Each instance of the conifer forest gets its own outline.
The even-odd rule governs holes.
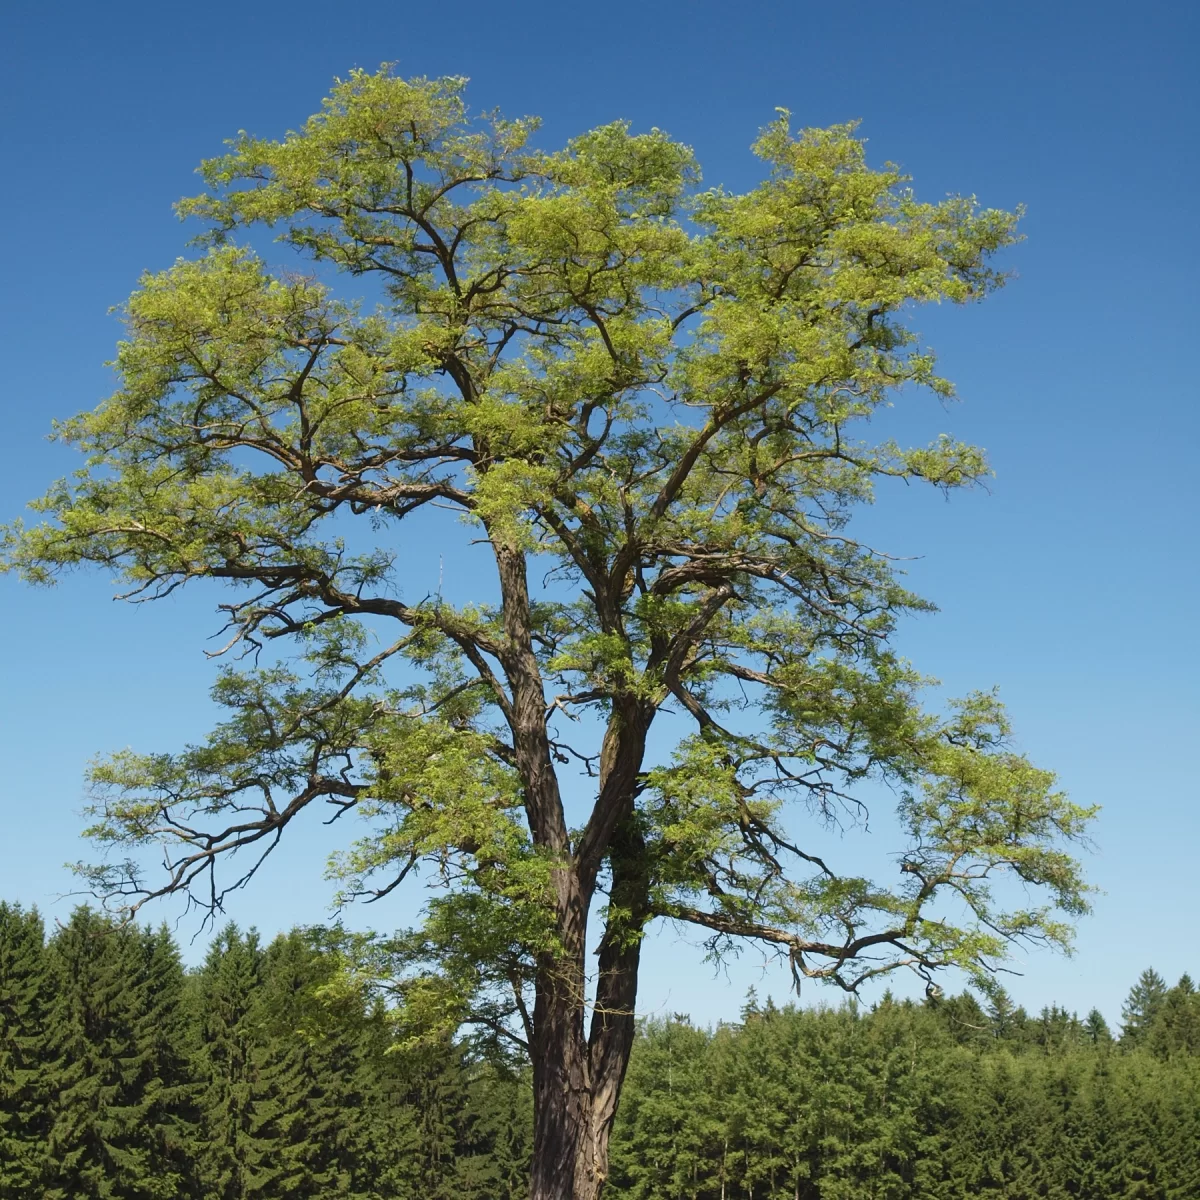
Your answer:
[[[334,935],[320,928],[297,929],[268,943],[231,925],[216,934],[200,967],[186,970],[171,932],[115,922],[85,907],[48,929],[37,911],[0,903],[0,1196],[5,1200],[129,1200],[154,1197],[254,1200],[313,1197],[365,1200],[504,1200],[527,1195],[532,1137],[529,1069],[486,1042],[402,1039],[386,1002],[345,982]],[[1187,976],[1172,985],[1148,968],[1133,983],[1115,1030],[1096,1009],[1082,1017],[1053,1006],[1029,1015],[1000,990],[989,997],[932,995],[921,1004],[884,995],[872,1005],[782,1007],[749,994],[739,1021],[701,1030],[682,1012],[640,1024],[614,1135],[607,1195],[635,1200],[964,1200],[969,1197],[1187,1200],[1200,1195],[1200,997]]]

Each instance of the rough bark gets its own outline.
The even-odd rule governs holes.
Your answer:
[[[534,1157],[531,1187],[531,1200],[598,1200],[607,1178],[609,1140],[634,1039],[634,1020],[641,935],[647,916],[647,877],[643,842],[632,813],[618,827],[611,846],[612,887],[609,920],[597,951],[598,974],[589,1032],[585,1037],[584,952],[585,922],[571,925],[571,954],[545,962],[539,976],[534,1015],[535,1040],[532,1049],[534,1084]]]

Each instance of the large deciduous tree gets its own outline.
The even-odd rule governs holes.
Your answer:
[[[319,114],[279,142],[243,134],[201,168],[207,189],[180,210],[207,223],[203,253],[143,279],[128,303],[115,395],[57,430],[89,463],[38,503],[45,523],[10,530],[5,563],[37,582],[83,562],[116,567],[133,598],[159,598],[196,579],[225,581],[228,650],[257,652],[221,673],[214,695],[229,716],[206,741],[176,754],[119,754],[95,766],[96,839],[119,852],[91,871],[96,889],[127,904],[183,889],[214,908],[307,808],[365,817],[366,835],[337,861],[349,895],[384,895],[416,870],[443,882],[422,926],[392,945],[408,962],[401,987],[410,1016],[472,1021],[528,1044],[535,1086],[535,1200],[596,1197],[607,1173],[607,1143],[630,1050],[641,940],[658,918],[695,926],[715,951],[751,938],[785,956],[795,974],[853,987],[880,972],[956,965],[985,974],[1015,941],[1067,942],[1065,918],[1085,910],[1085,889],[1069,847],[1090,816],[1009,745],[1006,715],[989,693],[937,712],[921,707],[921,679],[888,644],[900,616],[929,606],[902,587],[887,558],[854,538],[847,519],[883,476],[957,489],[986,474],[982,453],[947,437],[917,450],[869,438],[869,417],[909,384],[952,394],[904,322],[916,303],[978,300],[1003,282],[991,259],[1015,240],[1015,216],[960,199],[920,203],[894,168],[871,169],[852,126],[793,133],[783,113],[755,141],[766,178],[745,194],[701,187],[691,152],[662,133],[605,125],[550,153],[531,148],[537,122],[468,114],[461,79],[403,80],[384,71],[339,81]],[[870,780],[894,784],[904,836],[893,879],[865,879],[822,856],[806,829],[856,814]],[[490,575],[467,605],[409,578],[404,555],[415,537],[452,536],[447,509],[487,548]],[[247,239],[264,226],[311,268],[273,269]],[[1005,871],[1042,897],[1012,910],[990,886]],[[161,846],[166,873],[146,875],[137,847]]]

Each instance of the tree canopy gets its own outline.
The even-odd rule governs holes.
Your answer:
[[[231,658],[213,692],[229,716],[207,739],[178,753],[119,753],[94,766],[95,840],[116,853],[86,872],[97,891],[128,904],[182,889],[214,909],[311,805],[365,818],[363,837],[334,864],[347,896],[384,896],[416,870],[442,880],[422,927],[390,945],[404,962],[403,993],[413,1019],[472,1020],[532,1048],[537,1112],[564,1079],[598,1131],[575,1178],[603,1178],[606,1140],[630,1047],[640,937],[658,917],[696,927],[715,949],[750,937],[786,956],[794,973],[853,987],[882,971],[958,966],[985,977],[1017,942],[1069,943],[1069,918],[1086,911],[1086,888],[1071,852],[1091,816],[1011,746],[1009,720],[992,692],[974,693],[941,712],[922,703],[923,678],[891,645],[898,619],[931,606],[905,588],[887,556],[853,537],[848,520],[884,477],[966,488],[988,474],[982,451],[946,436],[917,449],[871,438],[870,417],[915,384],[947,399],[954,391],[905,323],[914,304],[977,301],[1004,282],[993,256],[1016,241],[1016,217],[964,198],[919,202],[896,167],[870,168],[853,126],[795,132],[782,111],[753,144],[766,178],[745,194],[702,186],[693,153],[661,132],[608,124],[549,152],[533,147],[537,121],[468,112],[462,79],[403,80],[384,70],[339,80],[320,113],[278,142],[243,134],[201,168],[206,189],[179,209],[207,226],[200,255],[145,277],[126,305],[118,390],[100,406],[56,427],[89,461],[37,504],[45,523],[9,529],[4,562],[37,583],[84,562],[116,568],[131,598],[154,599],[201,578],[231,585],[222,609]],[[467,605],[405,586],[405,543],[423,516],[450,509],[490,548],[494,576]],[[856,820],[868,781],[892,784],[904,833],[893,878],[869,878],[812,851],[804,821]],[[266,226],[308,269],[278,267],[253,248],[252,231]],[[647,754],[648,735],[669,711],[673,752]],[[992,882],[1012,874],[1034,898],[1013,908]],[[601,920],[597,971],[585,967],[589,917]],[[165,872],[147,871],[144,847],[162,848]],[[577,823],[564,793],[590,795]]]

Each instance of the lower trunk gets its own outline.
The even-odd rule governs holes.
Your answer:
[[[601,967],[589,1037],[584,1037],[584,1008],[576,988],[564,988],[560,977],[548,985],[535,1006],[534,1091],[534,1135],[531,1200],[598,1200],[609,1172],[609,1140],[634,1036],[633,1007],[637,965],[630,969],[628,948],[614,955],[602,942],[600,954]]]
[[[648,920],[648,883],[644,841],[632,815],[616,830],[608,853],[611,872],[609,920],[597,950],[597,976],[590,1028],[585,1035],[584,934],[586,920],[579,918],[565,922],[564,943],[574,948],[573,955],[545,962],[538,977],[533,1017],[534,1135],[531,1200],[598,1200],[609,1173],[609,1139],[636,1032],[634,1014],[642,933]]]
[[[607,1174],[608,1127],[598,1127],[591,1095],[586,1086],[573,1086],[570,1077],[577,1074],[568,1063],[546,1064],[549,1069],[535,1072],[535,1098],[534,1159],[532,1169],[531,1200],[598,1200]]]

